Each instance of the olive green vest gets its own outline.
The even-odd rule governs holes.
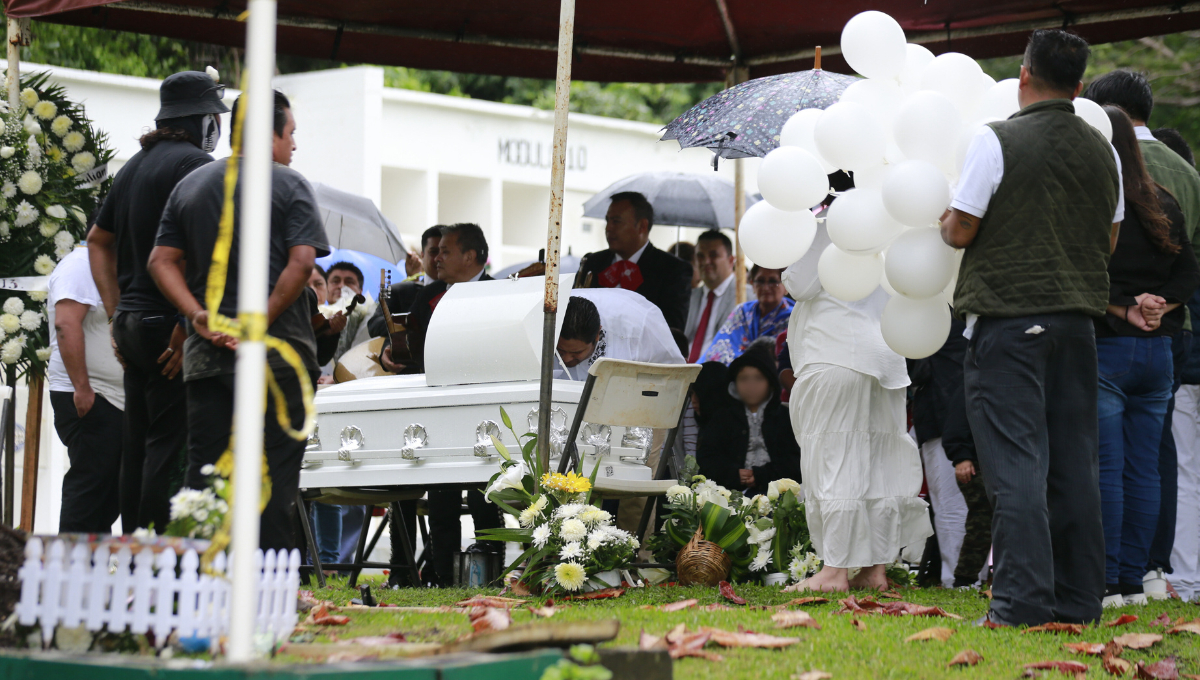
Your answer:
[[[956,313],[1001,317],[1063,312],[1080,312],[1103,317],[1109,297],[1108,265],[1111,227],[1118,200],[1119,176],[1110,143],[1075,112],[1069,100],[1057,99],[1033,103],[1005,121],[990,123],[1002,147],[1004,174],[978,229],[977,236],[964,253],[955,294]]]

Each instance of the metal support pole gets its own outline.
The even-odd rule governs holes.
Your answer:
[[[267,328],[268,270],[262,265],[269,260],[272,161],[273,97],[271,82],[275,67],[276,0],[250,0],[247,30],[246,68],[248,80],[241,180],[238,315],[246,335],[238,342],[234,408],[234,501],[233,505],[231,617],[227,653],[228,660],[237,663],[253,660],[259,576],[255,569],[255,553],[259,545],[261,467],[263,454],[263,430],[266,390],[266,347],[264,340]]]
[[[20,47],[28,45],[30,41],[29,19],[20,19],[8,17],[7,22],[7,73],[5,86],[7,99],[10,106],[15,109],[18,105],[18,100],[20,88]]]
[[[30,534],[34,533],[34,521],[36,506],[37,484],[40,459],[40,441],[43,405],[43,393],[44,379],[38,375],[28,374],[27,379],[27,411],[26,416],[22,484],[22,500],[20,514],[20,527]]]
[[[739,306],[746,301],[746,282],[745,259],[740,239],[740,222],[745,211],[744,167],[742,159],[734,159],[734,165],[735,247],[735,269],[736,301]],[[748,69],[738,66],[730,68],[726,86],[732,87],[748,80]]]
[[[549,471],[551,419],[552,378],[557,339],[556,334],[556,320],[558,305],[558,280],[566,159],[567,134],[575,0],[561,0],[555,99],[553,154],[551,162],[551,190],[545,270],[545,292],[539,403],[537,454],[542,471]]]

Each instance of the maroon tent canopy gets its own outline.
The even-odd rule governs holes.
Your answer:
[[[856,13],[872,8],[888,12],[900,22],[910,41],[923,43],[936,53],[957,50],[978,58],[1020,53],[1031,29],[1069,26],[1094,44],[1200,28],[1200,2],[1161,4],[1162,0],[896,0],[821,2],[773,0],[579,0],[576,17],[573,77],[586,80],[654,82],[722,80],[734,54],[754,77],[811,67],[813,46],[824,45],[827,69],[847,70],[836,52],[842,26]],[[282,53],[369,63],[541,78],[554,78],[558,0],[441,0],[431,3],[391,0],[279,0],[278,50]],[[245,30],[235,19],[245,8],[245,0],[4,0],[9,16],[159,35],[241,47]]]

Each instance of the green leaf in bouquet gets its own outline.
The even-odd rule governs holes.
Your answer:
[[[739,517],[733,515],[728,509],[712,503],[707,503],[701,511],[701,523],[703,527],[703,534],[706,539],[716,544],[728,553],[732,553],[744,547],[748,539],[749,533]]]
[[[497,451],[505,461],[512,461],[512,458],[504,444],[494,435],[490,437]]]
[[[520,543],[528,543],[532,541],[532,529],[502,528],[497,528],[493,529],[481,529],[476,532],[476,540],[491,540]]]
[[[590,504],[592,494],[594,490],[599,467],[600,467],[600,458],[597,456],[597,461],[589,478],[589,487],[584,500],[585,505]]]
[[[668,520],[663,524],[663,528],[666,534],[675,545],[678,548],[686,545],[695,531],[696,527],[694,523],[687,523],[681,520],[679,526]]]
[[[501,579],[518,567],[535,552],[535,548],[531,546],[518,556],[512,563],[507,566],[501,575]]]
[[[500,406],[500,410],[502,421],[506,427],[511,431],[513,428],[511,420],[504,408]]]

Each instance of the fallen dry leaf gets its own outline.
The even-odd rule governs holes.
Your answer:
[[[473,630],[477,633],[489,631],[500,631],[508,628],[512,622],[512,617],[509,609],[483,606],[477,606],[470,609],[469,616]]]
[[[1189,621],[1189,622],[1177,624],[1166,631],[1169,634],[1177,634],[1187,632],[1200,635],[1200,619]]]
[[[771,618],[776,624],[776,628],[807,627],[817,629],[821,628],[810,614],[802,610],[786,611],[787,610],[774,613]]]
[[[527,597],[533,595],[527,584],[521,581],[519,575],[514,572],[510,572],[505,578],[505,588],[501,591],[500,595],[509,592],[520,597]]]
[[[906,642],[923,641],[935,639],[941,641],[945,641],[955,634],[955,630],[949,628],[939,627],[931,627],[914,634],[905,639]]]
[[[865,623],[859,619],[853,617],[850,624],[857,630],[861,632],[867,632],[867,627]]]
[[[989,600],[993,599],[992,589],[988,587],[988,589],[981,591],[981,595],[985,597]]]
[[[642,630],[639,635],[638,650],[665,650],[669,648],[666,638],[652,635]]]
[[[791,637],[782,637],[750,632],[733,632],[715,628],[703,627],[700,632],[709,633],[713,642],[724,647],[780,648],[789,646],[800,642],[801,638]]]
[[[1024,668],[1028,670],[1057,670],[1063,674],[1076,675],[1087,673],[1088,669],[1088,665],[1080,662],[1072,661],[1044,661],[1042,662],[1025,664]]]
[[[625,588],[607,588],[576,595],[567,596],[562,598],[564,600],[583,600],[606,599],[620,597],[626,593]]]
[[[696,606],[699,603],[697,599],[691,598],[659,606],[657,610],[664,612],[676,612]]]
[[[1115,627],[1125,625],[1137,621],[1139,617],[1129,614],[1124,614],[1113,621],[1108,623],[1106,627]]]
[[[479,595],[454,603],[459,607],[480,607],[503,608],[510,608],[516,605],[525,604],[526,600],[496,596],[485,596]]]
[[[818,670],[811,670],[806,672],[792,675],[790,680],[829,680],[834,677],[832,674]]]
[[[882,613],[895,616],[903,616],[907,615],[916,616],[944,617],[954,619],[961,620],[963,617],[947,612],[940,607],[932,606],[925,606],[904,602],[890,602],[880,605]]]
[[[747,604],[746,600],[735,593],[731,584],[726,581],[721,581],[718,585],[720,595],[724,598],[734,603],[734,604],[743,605]]]
[[[802,606],[810,604],[824,604],[829,602],[828,598],[821,597],[812,597],[811,596],[791,600],[783,606]]]
[[[1138,662],[1136,666],[1136,677],[1146,680],[1179,680],[1179,675],[1175,656],[1172,656],[1157,662],[1148,665],[1143,662]]]
[[[704,651],[703,647],[711,640],[711,634],[707,632],[697,632],[678,636],[675,641],[670,644],[669,655],[674,659],[682,658],[687,656],[703,658],[713,661],[723,661],[723,656],[716,653]]]
[[[1134,666],[1128,661],[1118,657],[1105,657],[1102,661],[1105,671],[1111,675],[1120,676],[1128,675]]]
[[[1105,643],[1064,643],[1063,647],[1073,653],[1097,656],[1101,655],[1105,649]]]
[[[542,618],[549,618],[553,616],[557,613],[558,609],[553,606],[534,607],[530,606],[529,610],[533,615]]]
[[[733,611],[735,608],[719,603],[711,603],[702,607],[703,611]]]
[[[1164,638],[1160,635],[1154,634],[1132,633],[1114,638],[1113,642],[1124,647],[1132,649],[1145,649],[1151,647],[1159,642]]]
[[[1084,624],[1073,624],[1053,622],[1031,627],[1021,632],[1024,634],[1038,632],[1067,633],[1075,635],[1082,634],[1085,627]]]
[[[1164,613],[1155,619],[1150,623],[1150,627],[1163,627],[1170,626],[1172,622],[1171,618],[1168,614]]]
[[[970,649],[960,651],[949,663],[948,666],[956,666],[960,665],[971,666],[977,665],[984,658],[977,652]]]
[[[901,600],[902,598],[899,594],[893,591],[889,591],[880,593],[880,597],[884,598],[897,600]]]
[[[1189,680],[1200,680],[1200,675],[1184,673],[1181,673],[1180,676],[1181,678],[1185,678]]]
[[[342,615],[335,615],[329,614],[330,607],[325,604],[320,604],[311,610],[309,616],[305,619],[305,624],[314,625],[346,625],[350,620],[348,616]]]

